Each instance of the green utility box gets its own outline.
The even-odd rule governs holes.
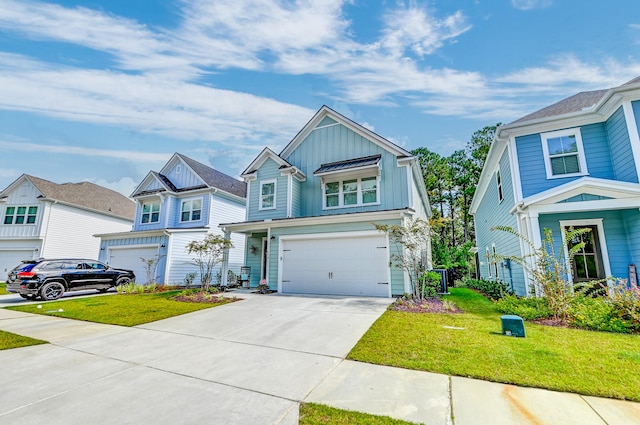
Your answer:
[[[514,315],[501,315],[502,330],[502,334],[508,336],[525,337],[524,321],[521,317]]]

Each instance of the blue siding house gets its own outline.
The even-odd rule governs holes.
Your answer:
[[[97,235],[101,239],[99,259],[114,266],[135,270],[138,284],[153,280],[162,284],[183,285],[186,274],[198,271],[192,257],[187,253],[186,246],[190,241],[201,240],[209,233],[222,234],[219,223],[245,219],[246,183],[211,168],[182,154],[176,153],[159,172],[150,171],[130,196],[138,203],[132,231]],[[245,237],[239,234],[229,235],[234,245],[228,254],[227,268],[239,274],[243,260]],[[148,276],[142,259],[159,259],[155,276]],[[199,275],[193,283],[199,284]]]
[[[402,270],[388,267],[390,255],[396,248],[390,245],[385,235],[375,230],[373,223],[402,224],[409,218],[429,219],[430,211],[421,171],[414,157],[405,150],[324,105],[279,154],[266,147],[241,174],[247,184],[247,215],[242,222],[221,224],[225,232],[240,232],[246,235],[245,264],[250,267],[250,286],[256,286],[263,278],[271,289],[281,292],[389,297],[409,292],[409,283]]]
[[[618,87],[580,93],[498,128],[484,167],[471,208],[475,220],[481,277],[509,282],[520,295],[531,293],[532,283],[524,270],[519,265],[490,261],[494,254],[521,256],[529,254],[530,247],[513,235],[490,229],[498,225],[510,226],[540,247],[545,227],[552,231],[557,252],[566,252],[561,229],[570,227],[591,228],[591,232],[583,236],[586,246],[570,266],[572,281],[576,282],[611,277],[632,279],[631,284],[638,284],[629,270],[640,263],[640,139],[640,77]]]

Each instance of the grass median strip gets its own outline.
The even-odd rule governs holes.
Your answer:
[[[134,326],[159,320],[228,303],[230,299],[224,299],[218,303],[179,302],[170,298],[181,292],[179,290],[147,294],[124,295],[118,294],[112,295],[42,303],[7,308],[12,310],[107,324],[126,326]]]
[[[311,403],[302,403],[300,407],[299,422],[300,425],[321,425],[325,424],[338,425],[413,425],[413,423],[391,418],[386,416],[379,416],[339,409],[323,405]]]
[[[422,314],[388,311],[373,325],[348,355],[349,359],[366,362],[513,384],[582,394],[640,401],[640,336],[562,328],[526,323],[526,338],[508,337],[501,335],[500,314],[489,300],[469,289],[455,288],[447,298],[463,310],[463,314]]]
[[[47,344],[47,342],[41,340],[19,335],[9,332],[0,330],[0,350],[4,350],[16,348],[42,344]]]

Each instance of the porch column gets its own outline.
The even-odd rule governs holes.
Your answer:
[[[529,231],[530,231],[530,240],[533,244],[535,250],[542,247],[542,239],[540,231],[539,216],[538,212],[529,212],[527,218]],[[536,281],[534,282],[534,287],[536,296],[541,296],[541,289]],[[531,257],[528,257],[528,262],[530,267],[535,267],[535,258]],[[528,247],[528,250],[531,250],[531,247]],[[529,279],[533,276],[528,276]],[[526,272],[525,275],[529,275]]]
[[[223,250],[223,256],[221,266],[221,286],[228,286],[228,274],[229,266],[228,261],[229,263],[229,249],[228,247]],[[225,230],[224,233],[224,239],[230,239],[230,232]]]

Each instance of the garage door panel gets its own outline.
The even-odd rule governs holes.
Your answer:
[[[19,250],[17,251],[0,251],[0,281],[6,281],[9,272],[14,268],[20,264],[22,260],[28,260],[33,258],[32,250]]]
[[[282,286],[283,292],[348,295],[389,296],[386,237],[380,235],[342,238],[326,238],[283,241]]]
[[[148,279],[144,263],[142,262],[141,258],[150,259],[158,255],[158,247],[133,247],[129,248],[111,249],[109,253],[109,263],[110,267],[132,270],[136,277],[136,282],[142,284],[146,283]]]

